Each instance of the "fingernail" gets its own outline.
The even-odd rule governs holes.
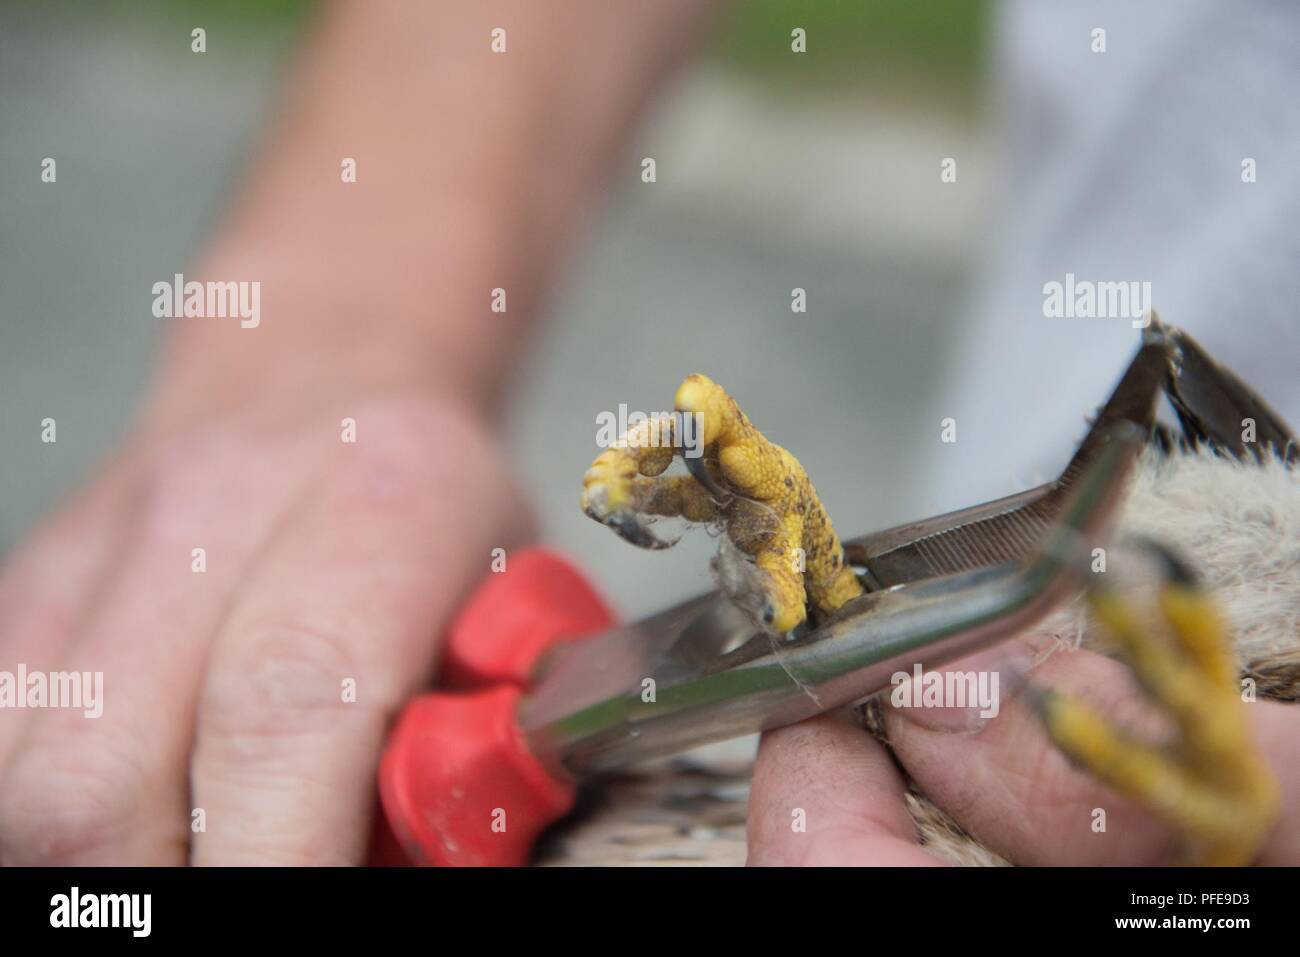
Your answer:
[[[977,733],[997,718],[1005,704],[1017,696],[1027,685],[1029,674],[1055,643],[1051,636],[1032,636],[1004,644],[934,670],[924,670],[917,664],[910,673],[897,673],[884,699],[889,712],[924,729],[943,733],[966,734]]]

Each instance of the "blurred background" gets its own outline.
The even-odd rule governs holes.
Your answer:
[[[856,534],[934,510],[912,478],[936,432],[932,387],[953,360],[950,330],[979,239],[989,166],[984,99],[989,8],[986,3],[894,0],[804,5],[799,15],[818,56],[790,56],[788,3],[751,0],[730,5],[705,55],[682,72],[652,107],[611,184],[611,197],[548,303],[542,346],[521,374],[508,415],[508,442],[533,497],[546,540],[581,558],[624,614],[638,615],[705,588],[713,542],[702,531],[687,537],[672,555],[636,551],[579,514],[580,477],[595,454],[595,415],[622,403],[649,412],[669,408],[676,385],[687,371],[705,371],[728,387],[762,429],[802,457],[843,533]],[[121,435],[142,389],[162,324],[150,314],[151,284],[192,263],[256,140],[313,5],[305,0],[141,0],[81,3],[8,0],[0,12],[0,344],[1,550],[11,547],[43,512],[54,506]],[[962,156],[959,185],[938,188],[937,156]],[[37,174],[42,156],[58,157],[58,189],[44,188]],[[657,157],[659,183],[646,189],[638,178],[641,156]],[[192,56],[188,31],[199,24],[208,31],[208,54]],[[57,444],[33,442],[46,415],[58,421]],[[808,289],[808,313],[791,314],[790,290]]]

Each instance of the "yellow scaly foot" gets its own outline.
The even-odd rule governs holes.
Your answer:
[[[655,416],[628,429],[615,445],[597,457],[585,476],[581,504],[585,513],[641,547],[658,548],[668,545],[647,529],[643,516],[677,516],[692,522],[720,522],[731,542],[755,564],[762,594],[761,616],[775,631],[788,632],[806,619],[809,605],[817,615],[829,614],[863,591],[845,560],[841,543],[803,467],[791,453],[762,436],[723,388],[702,374],[687,376],[675,394],[675,416]],[[686,415],[692,418],[699,455],[684,455],[689,476],[662,476],[677,453],[683,452]]]
[[[1242,865],[1250,863],[1278,816],[1280,796],[1277,785],[1252,739],[1228,635],[1215,606],[1197,586],[1191,573],[1171,554],[1156,548],[1165,576],[1157,602],[1168,636],[1144,628],[1136,611],[1104,585],[1089,591],[1090,612],[1131,668],[1147,693],[1173,717],[1178,733],[1175,741],[1163,747],[1137,740],[1076,699],[1047,689],[1035,695],[1049,735],[1068,757],[1118,791],[1148,807],[1188,837],[1189,862],[1207,865]]]

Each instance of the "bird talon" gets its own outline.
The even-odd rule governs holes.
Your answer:
[[[708,491],[714,503],[720,508],[727,508],[736,497],[722,488],[721,488],[710,473],[704,458],[700,456],[685,457],[685,462],[688,473]]]
[[[1158,597],[1165,635],[1153,634],[1129,604],[1103,585],[1088,591],[1089,609],[1153,701],[1173,717],[1178,733],[1173,746],[1163,747],[1136,739],[1075,697],[1040,688],[1031,697],[1051,739],[1075,763],[1121,793],[1140,802],[1176,827],[1187,839],[1196,864],[1237,865],[1251,862],[1277,816],[1279,800],[1277,784],[1252,739],[1227,632],[1212,602],[1196,587],[1190,567],[1162,547],[1153,548],[1164,578]]]
[[[649,550],[663,550],[676,544],[676,539],[670,540],[663,539],[651,531],[648,526],[630,512],[619,512],[610,516],[603,522],[624,540],[638,547]]]
[[[762,617],[762,624],[786,633],[807,620],[810,606],[817,615],[827,615],[863,592],[860,583],[843,559],[843,549],[803,467],[792,454],[766,439],[749,421],[730,396],[713,381],[699,374],[688,376],[676,392],[673,415],[647,419],[631,429],[595,461],[584,477],[583,511],[630,542],[644,548],[660,549],[672,545],[651,533],[638,516],[671,516],[722,527],[727,538],[747,560],[731,565],[751,582],[744,590],[757,592],[763,601],[743,606]],[[688,476],[661,475],[681,447],[676,432],[688,415],[697,427],[698,448],[684,457]]]

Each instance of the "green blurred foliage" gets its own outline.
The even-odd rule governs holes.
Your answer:
[[[970,76],[982,69],[992,0],[737,0],[724,12],[718,44],[722,61],[758,76],[783,82],[804,79],[815,82],[852,80],[855,75],[877,76],[895,67],[951,79]],[[807,53],[798,56],[791,52],[791,31],[800,26],[807,34]]]
[[[981,68],[993,0],[733,0],[723,4],[718,33],[713,39],[714,52],[721,62],[759,80],[851,83],[855,77],[878,78],[882,72],[900,68],[911,74],[923,73],[942,78],[969,77]],[[93,9],[134,18],[163,19],[176,23],[193,21],[253,32],[293,29],[317,6],[318,0],[107,0],[95,4]],[[791,54],[791,30],[799,26],[807,31],[807,54]],[[408,2],[446,2],[442,0],[408,0]]]
[[[130,4],[134,7],[158,5],[166,8],[174,19],[193,19],[197,16],[222,24],[245,24],[249,30],[255,30],[294,24],[318,4],[313,0],[197,0],[148,0],[142,3],[138,0]]]
[[[135,31],[158,31],[173,32],[179,28],[203,27],[236,36],[264,38],[268,36],[285,36],[297,30],[317,4],[316,0],[0,0],[16,7],[25,7],[51,21],[75,18],[78,22],[97,21],[109,26],[119,26]]]

